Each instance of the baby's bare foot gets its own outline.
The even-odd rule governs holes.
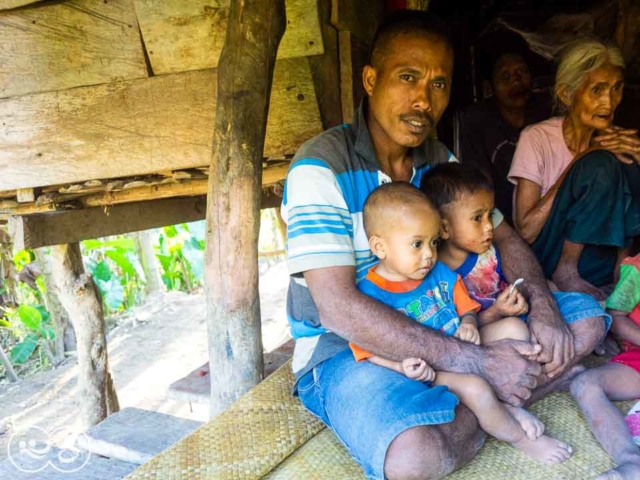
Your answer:
[[[513,443],[513,446],[522,451],[522,452],[544,464],[551,465],[564,462],[571,456],[572,450],[570,446],[558,440],[548,436],[543,435],[535,440],[531,440],[525,436],[522,440]]]
[[[535,440],[541,436],[544,432],[545,426],[537,417],[523,408],[519,407],[515,407],[505,404],[505,406],[511,414],[519,423],[526,434],[528,439]]]
[[[636,480],[640,478],[640,462],[628,462],[620,465],[616,468],[608,471],[599,476],[598,476],[596,480]]]

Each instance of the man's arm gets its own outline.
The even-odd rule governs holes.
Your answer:
[[[523,355],[535,355],[541,347],[512,340],[498,342],[489,347],[478,346],[445,336],[410,320],[406,316],[359,292],[355,286],[355,271],[353,267],[332,267],[305,271],[304,276],[320,315],[321,324],[326,328],[379,356],[399,361],[409,357],[422,358],[436,370],[479,374],[493,385],[501,399],[517,406],[530,396],[530,390],[536,386],[536,378],[541,370],[539,365],[526,359]]]
[[[501,263],[502,269],[508,281],[512,282],[521,277],[525,279],[522,290],[529,303],[530,311],[528,321],[533,341],[542,345],[542,351],[538,357],[538,361],[545,364],[544,371],[550,377],[554,377],[563,372],[567,365],[575,355],[572,335],[560,314],[555,301],[549,289],[542,270],[532,251],[513,229],[503,221],[494,231],[494,238],[501,256]]]

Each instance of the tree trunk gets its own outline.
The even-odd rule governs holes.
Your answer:
[[[53,353],[55,361],[55,365],[59,365],[65,358],[65,353],[75,351],[77,347],[74,328],[70,322],[68,314],[58,297],[53,279],[51,255],[46,247],[33,250],[37,262],[40,268],[46,289],[45,298],[45,302],[47,309],[50,313],[55,332],[54,346]]]
[[[161,278],[159,272],[157,260],[153,246],[153,235],[151,230],[147,230],[136,233],[135,235],[136,245],[146,279],[146,292],[148,296],[163,291]]]
[[[53,281],[62,304],[67,311],[75,329],[78,343],[77,356],[80,373],[78,382],[81,391],[82,419],[85,429],[95,425],[119,409],[117,398],[109,368],[104,318],[100,294],[90,275],[85,273],[79,243],[52,246],[52,263]]]
[[[0,345],[0,362],[4,366],[7,373],[7,376],[11,382],[18,382],[19,379],[9,359]]]
[[[223,410],[262,379],[263,361],[258,288],[258,248],[263,150],[273,71],[278,46],[286,25],[284,0],[245,0],[231,3],[225,42],[218,66],[217,105],[207,203],[207,232],[205,262],[205,277],[211,380],[210,412],[212,417]]]

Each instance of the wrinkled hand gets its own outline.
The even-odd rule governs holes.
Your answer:
[[[542,345],[542,350],[536,358],[539,363],[543,364],[543,370],[546,375],[551,378],[559,376],[569,365],[575,356],[573,336],[564,321],[557,322],[554,325],[543,319],[538,322],[532,311],[528,321],[531,334],[531,341]]]
[[[509,286],[500,293],[496,299],[494,306],[502,316],[520,316],[526,314],[528,311],[528,304],[524,296],[515,288],[511,294]]]
[[[434,370],[422,359],[418,358],[407,358],[402,361],[401,364],[402,371],[408,378],[423,382],[433,381],[436,375]]]
[[[527,358],[540,353],[540,345],[514,340],[507,339],[492,343],[488,345],[480,358],[481,374],[493,387],[498,397],[508,404],[515,406],[521,406],[531,395],[531,390],[537,386],[537,377],[543,372],[540,364]]]
[[[626,129],[612,125],[611,127],[601,132],[593,139],[594,143],[591,149],[600,147],[614,153],[619,160],[623,163],[628,164],[636,163],[640,164],[640,139],[637,134],[638,129]]]
[[[480,334],[478,329],[475,325],[468,323],[462,323],[459,327],[454,334],[454,337],[466,342],[475,343],[473,344],[480,345]]]

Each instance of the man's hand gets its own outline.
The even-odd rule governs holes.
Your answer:
[[[502,340],[488,345],[480,358],[481,371],[480,375],[492,385],[500,399],[513,406],[521,406],[531,395],[531,390],[537,386],[537,377],[543,372],[540,364],[527,358],[538,354],[541,349],[540,345],[514,340]]]
[[[500,314],[504,317],[520,316],[526,314],[528,310],[528,303],[522,294],[515,288],[511,294],[509,288],[505,288],[498,296],[493,306],[495,307]]]
[[[408,378],[423,382],[434,381],[436,374],[432,367],[427,364],[423,359],[417,358],[406,358],[401,363],[401,370]]]
[[[615,154],[618,159],[623,163],[628,164],[636,163],[640,164],[640,138],[637,137],[638,130],[634,129],[626,129],[612,125],[611,127],[601,132],[593,139],[594,143],[590,149],[594,149],[599,147],[607,150]]]
[[[545,319],[535,320],[534,313],[538,316],[542,313],[537,310],[529,315],[529,327],[531,334],[531,340],[541,345],[542,349],[536,359],[539,363],[543,364],[543,371],[550,378],[556,377],[563,373],[575,355],[574,346],[574,338],[564,321],[558,322],[552,324]]]
[[[469,342],[478,345],[480,344],[480,335],[477,326],[470,323],[462,323],[459,327],[454,334],[454,337],[459,339],[463,341]]]

